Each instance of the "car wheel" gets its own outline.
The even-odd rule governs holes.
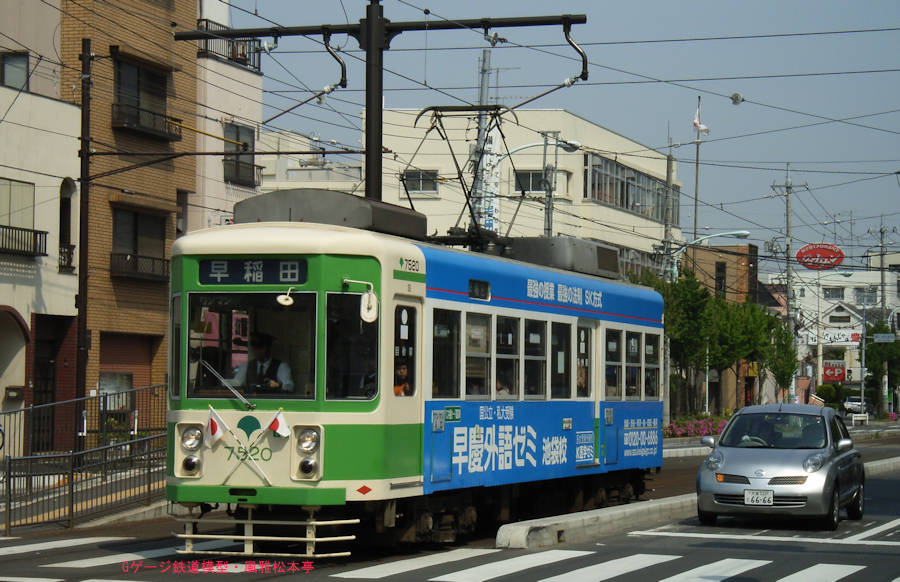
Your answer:
[[[847,512],[849,519],[856,520],[862,519],[864,511],[864,483],[860,482],[854,498],[850,505],[847,506]]]
[[[828,513],[823,516],[822,523],[823,527],[828,530],[833,531],[837,529],[840,519],[840,509],[838,483],[834,483],[833,488],[832,498]]]
[[[717,518],[717,514],[711,512],[707,512],[700,510],[698,505],[697,514],[701,525],[707,526],[711,526],[716,524]]]

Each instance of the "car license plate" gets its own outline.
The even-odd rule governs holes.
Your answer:
[[[755,505],[757,506],[762,505],[769,506],[773,505],[773,490],[756,490],[744,489],[744,505]]]

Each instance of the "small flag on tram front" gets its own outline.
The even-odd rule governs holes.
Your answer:
[[[213,406],[209,406],[209,417],[206,429],[206,438],[207,444],[211,447],[220,439],[224,436],[225,432],[230,430],[225,423],[212,407]]]
[[[270,429],[278,436],[285,437],[289,436],[290,431],[283,415],[283,410],[279,408],[268,427]]]

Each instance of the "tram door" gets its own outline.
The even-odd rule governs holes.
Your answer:
[[[421,303],[396,299],[393,317],[393,329],[392,363],[393,375],[392,393],[386,397],[390,400],[395,422],[407,424],[421,424],[423,416],[421,383],[422,370],[420,328]],[[417,457],[415,461],[416,466],[422,467],[422,439],[415,439],[418,443],[414,453]],[[403,446],[408,447],[409,442]]]

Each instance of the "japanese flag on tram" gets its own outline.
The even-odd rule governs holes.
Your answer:
[[[209,410],[209,418],[206,427],[206,441],[211,448],[229,429],[225,423],[214,409],[210,405]]]
[[[290,431],[283,415],[283,410],[279,409],[267,427],[280,437],[289,437]]]

